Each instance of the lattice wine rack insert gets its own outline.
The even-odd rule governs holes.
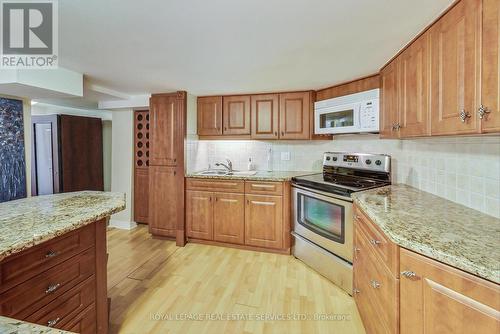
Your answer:
[[[149,166],[149,110],[141,110],[139,111],[135,111],[135,118],[134,122],[135,128],[135,166],[144,168]]]

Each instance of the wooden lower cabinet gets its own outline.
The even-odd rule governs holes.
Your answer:
[[[215,241],[232,243],[235,244],[244,244],[245,209],[244,204],[244,194],[215,193],[214,212],[214,234],[213,236]]]
[[[254,246],[279,249],[283,247],[282,197],[278,196],[246,195],[245,222],[245,244]]]
[[[479,333],[484,334],[500,333],[500,289],[498,285],[407,250],[401,248],[400,257],[401,272],[415,273],[412,277],[401,276],[400,302],[401,330],[402,334],[424,333],[429,334]]]
[[[213,193],[198,191],[186,191],[186,235],[189,237],[207,240],[213,240],[213,234]]]

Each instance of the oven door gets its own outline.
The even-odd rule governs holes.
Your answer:
[[[360,121],[359,119],[361,107],[361,103],[351,103],[338,106],[334,106],[318,109],[315,110],[315,134],[324,134],[347,133],[358,132],[360,127]]]
[[[352,202],[328,196],[324,193],[295,186],[292,188],[293,206],[294,232],[323,248],[340,257],[352,263],[353,255],[352,245],[353,241]]]

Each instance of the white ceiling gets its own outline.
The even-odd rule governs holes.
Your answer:
[[[452,0],[189,0],[63,0],[59,2],[59,24],[60,66],[83,73],[95,84],[130,95],[183,90],[199,95],[309,89],[317,89],[374,73],[411,39],[453,2]]]

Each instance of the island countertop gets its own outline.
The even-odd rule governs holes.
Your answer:
[[[290,181],[293,177],[314,174],[319,172],[309,171],[258,171],[253,175],[201,175],[196,172],[185,173],[185,177],[190,178],[218,179],[236,180],[263,181],[278,181],[276,182]]]
[[[35,324],[6,317],[0,316],[0,333],[11,334],[23,333],[38,334],[70,334],[74,332],[65,331]]]
[[[354,201],[393,242],[403,247],[478,276],[500,284],[500,219],[482,213],[467,207],[406,185],[393,185],[385,187],[369,190],[353,194]]]
[[[78,192],[39,196],[2,203],[0,203],[0,261],[9,255],[19,252],[68,232],[79,228],[123,210],[125,206],[125,195],[121,193],[90,191]]]

